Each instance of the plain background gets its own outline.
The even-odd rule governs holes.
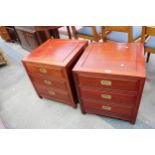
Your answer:
[[[45,0],[41,1],[33,0],[11,0],[0,1],[0,25],[27,26],[35,26],[40,25],[45,26],[50,25],[75,26],[84,26],[89,25],[93,26],[108,25],[120,26],[121,25],[126,26],[130,25],[135,26],[155,25],[155,5],[153,0],[148,0],[144,1],[140,0],[79,0]],[[144,154],[153,155],[155,154],[155,130],[106,130],[57,130],[40,130],[35,129],[31,130],[0,130],[0,154],[5,155],[11,154],[12,155],[48,155],[46,154],[55,155],[65,154],[68,155],[102,155],[100,154],[107,155],[140,155]]]

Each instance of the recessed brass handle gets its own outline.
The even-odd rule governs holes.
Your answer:
[[[101,98],[107,99],[111,99],[113,97],[111,95],[103,94],[101,94]]]
[[[108,106],[102,106],[103,111],[104,110],[111,111],[112,109],[112,107]]]
[[[40,73],[42,73],[46,74],[47,73],[47,69],[45,68],[39,68]]]
[[[52,83],[52,82],[48,80],[44,80],[44,83],[48,85],[51,85]]]
[[[101,85],[110,86],[112,85],[112,81],[108,80],[102,80],[100,81]]]
[[[53,96],[54,94],[55,96],[55,92],[53,91],[48,91],[49,94]]]

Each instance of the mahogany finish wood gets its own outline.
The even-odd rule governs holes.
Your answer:
[[[6,26],[0,26],[0,35],[3,40],[7,41],[11,41],[11,38],[6,28],[4,27]]]
[[[19,40],[17,33],[14,26],[5,26],[6,29],[9,35],[11,40],[9,41],[14,42],[20,43]]]
[[[88,44],[87,41],[66,40],[56,39],[49,39],[39,47],[31,52],[26,58],[22,61],[30,78],[35,89],[39,97],[42,98],[42,97],[65,103],[71,106],[76,108],[76,105],[77,99],[73,82],[72,72],[71,71],[76,62]]]
[[[139,43],[91,43],[86,49],[82,55],[73,69],[74,78],[80,102],[82,113],[92,113],[107,116],[129,121],[132,123],[135,123],[137,115],[143,89],[145,80],[145,72],[144,49],[143,44]]]

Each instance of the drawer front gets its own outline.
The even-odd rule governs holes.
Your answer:
[[[51,76],[51,78],[63,78],[64,77],[63,72],[63,70],[61,69],[54,69],[49,66],[39,65],[34,65],[26,63],[27,68],[29,72],[29,74],[34,75],[32,74],[37,74],[39,76],[43,76],[41,77],[46,76]]]
[[[131,120],[132,117],[130,116],[118,113],[114,113],[109,111],[97,110],[93,108],[88,108],[84,110],[86,111],[85,112],[99,115],[111,117],[124,120],[128,121],[132,121]]]
[[[131,104],[131,105],[136,103],[136,95],[132,95],[117,93],[105,91],[95,91],[97,90],[93,91],[95,90],[91,91],[93,90],[80,89],[81,97],[85,99],[94,100],[104,102],[110,103],[112,102],[118,104],[124,105],[128,105]]]
[[[41,96],[47,96],[51,98],[51,99],[60,100],[66,102],[70,102],[70,100],[69,93],[66,91],[62,91],[46,87],[40,87],[38,86],[36,87],[38,92]]]
[[[102,90],[105,88],[112,89],[117,89],[131,91],[137,91],[138,89],[138,80],[124,80],[114,79],[106,78],[108,79],[100,78],[94,78],[88,77],[80,76],[78,77],[79,83],[79,85],[84,87],[88,87],[93,88],[91,87]]]
[[[42,93],[43,94],[39,94],[44,98],[58,102],[64,103],[70,105],[71,105],[71,101],[69,99],[59,98],[53,97],[53,96]]]
[[[129,107],[122,106],[118,106],[112,103],[107,104],[103,102],[99,102],[95,101],[91,102],[93,101],[83,101],[84,110],[85,108],[86,110],[89,109],[103,111],[103,115],[105,111],[105,113],[110,113],[114,114],[123,115],[130,117],[132,113],[133,106]]]
[[[46,87],[59,89],[65,91],[66,91],[67,87],[65,82],[60,80],[58,81],[48,78],[50,77],[46,78],[47,77],[43,78],[33,77],[31,75],[31,78],[35,85],[41,87],[45,87],[46,85]]]

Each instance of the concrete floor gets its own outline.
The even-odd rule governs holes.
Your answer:
[[[76,110],[66,105],[62,104],[49,100],[43,99],[39,99],[35,92],[29,79],[21,63],[21,59],[29,53],[18,45],[13,43],[7,43],[0,39],[0,46],[4,51],[10,63],[6,66],[0,68],[0,116],[6,128],[17,128],[21,129],[23,128],[27,129],[40,128],[58,128],[56,129],[65,128],[83,128],[89,128],[93,129],[98,128],[98,129],[107,128],[134,128],[155,128],[155,102],[154,98],[155,92],[155,55],[151,55],[150,61],[146,68],[147,70],[147,77],[140,107],[136,123],[137,124],[133,125],[128,122],[123,121],[106,117],[89,114],[83,115],[81,113],[79,107]]]

